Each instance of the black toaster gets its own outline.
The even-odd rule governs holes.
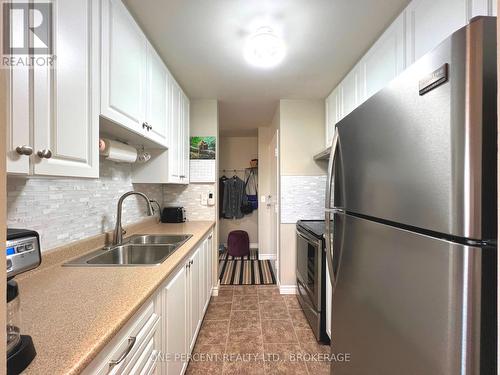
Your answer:
[[[182,223],[186,221],[185,209],[182,207],[165,207],[162,212],[161,219],[162,223]]]

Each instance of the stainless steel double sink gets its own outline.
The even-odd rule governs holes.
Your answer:
[[[93,267],[106,266],[133,266],[158,265],[165,261],[168,257],[193,236],[190,234],[176,234],[174,235],[135,235],[124,241],[124,244],[106,248],[100,249],[65,263],[64,266],[89,266]]]

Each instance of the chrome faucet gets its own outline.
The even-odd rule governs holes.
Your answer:
[[[117,212],[116,223],[113,240],[113,246],[121,245],[123,239],[123,235],[125,232],[122,227],[121,221],[123,201],[130,195],[137,195],[145,199],[147,203],[147,216],[153,216],[154,212],[153,208],[151,204],[151,200],[144,194],[140,192],[130,191],[121,196],[118,202],[117,208]]]

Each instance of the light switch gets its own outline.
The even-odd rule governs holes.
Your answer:
[[[261,195],[261,203],[266,203],[266,196],[265,195]]]

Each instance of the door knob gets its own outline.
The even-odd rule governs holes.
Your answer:
[[[16,147],[16,151],[18,154],[23,155],[30,156],[33,152],[33,151],[32,147],[25,145],[20,146]]]
[[[43,158],[50,159],[52,157],[52,153],[51,150],[48,149],[38,150],[37,154],[39,158]]]

